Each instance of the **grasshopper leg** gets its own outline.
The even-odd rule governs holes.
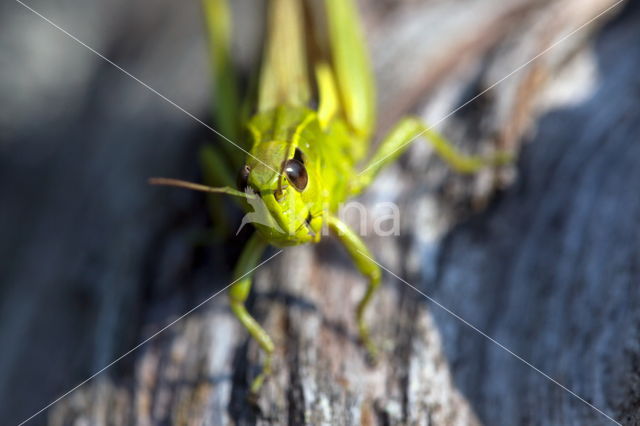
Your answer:
[[[356,311],[356,317],[360,338],[367,351],[372,361],[377,359],[378,352],[370,337],[369,330],[364,318],[364,314],[380,284],[381,280],[381,272],[379,266],[371,260],[372,256],[364,243],[351,228],[334,216],[329,216],[328,221],[328,225],[331,231],[336,235],[347,250],[359,271],[368,278],[369,282],[365,294],[358,304]]]
[[[239,116],[240,106],[237,83],[231,57],[232,18],[230,5],[227,0],[202,0],[203,15],[207,31],[209,52],[213,77],[215,101],[213,108],[215,112],[216,124],[223,135],[234,141],[238,140],[239,126]],[[224,147],[230,156],[239,161],[242,157],[235,147]]]
[[[257,342],[265,353],[266,357],[261,372],[253,381],[250,387],[250,391],[252,395],[257,394],[265,380],[271,373],[271,361],[274,350],[274,345],[271,339],[267,333],[247,311],[244,303],[248,297],[252,283],[252,273],[236,281],[230,288],[229,295],[231,308],[234,314]],[[249,241],[243,251],[237,264],[235,272],[236,277],[242,276],[247,271],[255,268],[267,244],[255,233]]]
[[[356,2],[352,0],[325,0],[324,4],[326,9],[331,57],[335,72],[336,81],[344,114],[350,126],[363,141],[367,141],[373,129],[375,118],[375,98],[374,79],[363,32],[358,15]]]
[[[229,169],[228,164],[224,159],[224,155],[220,152],[219,148],[211,144],[205,144],[200,150],[199,155],[199,159],[203,173],[204,182],[208,185],[214,187],[229,187],[234,188],[236,185],[233,172]],[[222,196],[218,194],[207,194],[207,202],[213,225],[213,233],[218,238],[223,238],[228,235],[231,224],[231,220],[223,209]]]
[[[455,171],[461,174],[470,174],[475,173],[485,167],[504,165],[513,161],[511,152],[498,152],[494,155],[489,157],[463,154],[441,135],[427,126],[419,118],[409,117],[399,122],[384,139],[371,159],[355,181],[352,187],[352,194],[357,194],[366,188],[383,168],[396,160],[409,146],[411,141],[417,137],[425,138],[433,147],[437,154]]]

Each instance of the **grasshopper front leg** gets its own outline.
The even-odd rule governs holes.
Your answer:
[[[499,152],[492,156],[488,157],[473,155],[464,155],[442,136],[427,126],[419,118],[409,117],[400,121],[385,138],[376,152],[354,182],[351,193],[355,195],[368,187],[376,176],[383,168],[392,163],[410,146],[410,142],[417,137],[425,138],[433,147],[442,160],[458,173],[465,174],[475,173],[487,166],[496,166],[508,164],[512,161],[512,153]]]
[[[233,173],[219,148],[213,144],[206,144],[200,149],[199,156],[204,181],[208,186],[215,187],[230,187],[232,188],[236,186]],[[213,234],[219,238],[224,238],[229,235],[230,229],[232,222],[227,216],[222,206],[222,196],[217,194],[208,194],[207,201],[212,222],[212,226]]]
[[[369,330],[364,319],[364,314],[367,307],[370,303],[381,282],[381,272],[379,266],[371,260],[372,256],[365,244],[357,235],[357,234],[344,223],[334,216],[328,216],[328,223],[329,229],[336,235],[347,250],[359,272],[368,278],[369,282],[365,294],[357,306],[356,317],[360,338],[362,342],[367,350],[372,361],[375,361],[377,357],[377,350],[370,338]]]
[[[271,362],[274,349],[274,345],[271,339],[267,333],[247,311],[244,303],[248,297],[252,283],[253,274],[250,274],[240,279],[231,286],[229,293],[231,310],[258,343],[261,348],[266,352],[266,358],[261,373],[254,379],[250,387],[251,394],[255,395],[261,387],[265,379],[271,372]],[[243,251],[238,261],[235,271],[235,276],[240,277],[256,267],[262,254],[267,246],[266,242],[255,233],[249,241]]]

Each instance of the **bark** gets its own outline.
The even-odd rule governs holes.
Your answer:
[[[16,4],[1,20],[25,23],[7,26],[9,51],[18,52],[0,88],[8,107],[1,109],[0,179],[2,243],[0,247],[0,417],[13,424],[24,419],[140,343],[153,338],[32,420],[35,424],[432,424],[436,425],[605,424],[610,420],[542,375],[542,371],[622,424],[640,424],[638,404],[640,241],[638,181],[640,98],[639,64],[640,8],[625,4],[554,46],[555,42],[615,3],[610,0],[571,1],[513,0],[493,2],[409,1],[361,2],[379,88],[380,135],[407,112],[418,113],[470,153],[509,149],[520,157],[513,166],[464,178],[449,171],[422,141],[413,144],[408,155],[382,175],[362,200],[372,218],[381,217],[375,203],[391,200],[401,206],[400,236],[373,236],[370,219],[366,241],[389,272],[368,316],[383,357],[375,367],[369,366],[357,341],[353,311],[366,285],[336,241],[286,250],[258,270],[249,309],[276,340],[275,371],[254,407],[246,401],[247,385],[257,373],[262,354],[228,310],[224,293],[209,299],[231,281],[230,270],[247,234],[222,244],[208,234],[205,202],[198,194],[146,187],[146,177],[158,175],[196,179],[197,147],[210,133]],[[115,1],[63,11],[42,2],[34,7],[197,116],[206,118],[208,109],[206,52],[196,4],[163,2],[152,10]],[[255,55],[261,14],[245,2],[233,3],[242,28],[238,62],[246,66]],[[547,48],[548,52],[504,80],[506,76]],[[488,92],[448,117],[450,112],[490,88]]]

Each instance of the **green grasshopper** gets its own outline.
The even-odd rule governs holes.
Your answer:
[[[368,287],[356,310],[356,318],[361,341],[374,359],[376,351],[363,316],[381,282],[381,272],[364,243],[354,231],[336,216],[339,205],[367,188],[382,168],[397,159],[411,140],[421,135],[426,137],[443,160],[460,173],[472,173],[488,165],[499,165],[508,161],[508,156],[501,153],[491,158],[463,155],[419,120],[411,117],[401,120],[382,141],[371,156],[369,150],[375,119],[374,85],[372,71],[355,5],[351,0],[270,0],[268,4],[267,33],[252,111],[240,106],[230,55],[231,16],[226,0],[203,0],[205,19],[208,28],[215,85],[217,122],[223,134],[237,142],[242,129],[245,133],[241,147],[247,155],[240,158],[242,151],[228,144],[226,153],[212,146],[202,148],[203,171],[207,186],[169,179],[155,178],[152,183],[180,186],[203,191],[225,193],[243,198],[253,204],[258,199],[264,206],[265,218],[254,223],[256,230],[244,249],[235,267],[235,277],[243,277],[230,286],[230,308],[267,355],[262,370],[251,384],[251,392],[256,394],[270,373],[274,342],[244,306],[252,284],[252,276],[242,276],[257,266],[267,245],[279,247],[319,242],[326,226],[345,247],[356,267],[368,280]],[[237,189],[233,188],[233,175],[229,163],[240,169]]]

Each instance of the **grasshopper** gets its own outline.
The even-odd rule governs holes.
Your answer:
[[[509,158],[502,152],[491,158],[464,155],[417,118],[408,117],[400,121],[371,154],[370,144],[375,121],[375,96],[373,75],[357,10],[352,0],[270,0],[268,4],[267,29],[261,66],[251,103],[240,105],[230,51],[231,19],[227,0],[203,0],[205,20],[208,28],[214,77],[216,121],[223,133],[234,141],[242,141],[240,147],[246,153],[226,143],[227,152],[208,144],[201,153],[205,185],[169,179],[155,178],[152,183],[179,186],[202,191],[224,193],[242,198],[247,210],[252,211],[245,202],[258,200],[262,203],[264,220],[254,221],[255,231],[240,256],[234,274],[241,278],[229,288],[230,305],[233,312],[266,354],[261,373],[252,382],[250,391],[256,394],[271,371],[271,361],[275,347],[271,338],[244,307],[252,285],[252,276],[242,275],[255,268],[268,245],[279,247],[319,242],[326,226],[345,247],[355,266],[368,280],[368,286],[355,311],[360,339],[371,357],[375,358],[376,349],[370,337],[364,314],[381,282],[381,272],[361,238],[336,216],[339,205],[367,188],[382,169],[397,159],[411,140],[423,135],[447,164],[459,173],[473,173],[486,166],[504,164]],[[233,174],[229,164],[240,170],[237,189],[233,188]]]

